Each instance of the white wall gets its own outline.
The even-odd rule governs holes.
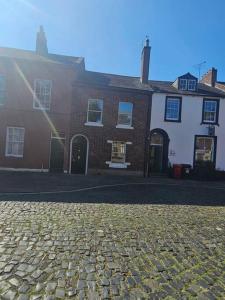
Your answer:
[[[201,125],[202,117],[202,111],[203,97],[189,96],[182,96],[181,122],[168,122],[164,121],[165,107],[166,96],[172,96],[165,94],[153,94],[152,103],[152,108],[150,130],[157,128],[160,128],[166,131],[170,139],[169,148],[169,161],[171,164],[178,163],[184,163],[193,165],[194,147],[194,143],[195,135],[207,135],[208,131],[207,124]],[[216,126],[215,134],[217,138],[216,168],[225,170],[225,99],[220,99],[219,123],[220,127]]]

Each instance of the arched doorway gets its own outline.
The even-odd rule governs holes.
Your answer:
[[[164,130],[160,129],[155,129],[151,131],[150,135],[150,139],[149,160],[149,173],[161,173],[165,172],[168,166],[168,153],[169,139],[168,135]]]
[[[70,150],[70,173],[75,174],[85,174],[87,173],[88,163],[89,142],[86,136],[82,135],[78,134],[80,135],[76,135],[71,139]]]

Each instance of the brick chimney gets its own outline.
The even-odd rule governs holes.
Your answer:
[[[148,83],[149,71],[150,56],[151,48],[149,45],[149,39],[147,38],[145,42],[145,46],[143,47],[141,59],[141,78],[140,76],[141,83],[145,83],[144,84]]]
[[[204,83],[213,87],[215,87],[217,80],[217,69],[216,69],[212,67],[212,69],[208,70],[208,72],[201,77],[203,78],[199,81],[202,83]]]
[[[40,55],[44,56],[48,54],[47,41],[43,27],[44,26],[40,26],[39,32],[37,32],[36,41],[36,53]]]

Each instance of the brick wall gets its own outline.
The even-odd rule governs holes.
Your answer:
[[[83,134],[89,139],[89,161],[88,168],[89,172],[110,169],[106,162],[111,160],[111,153],[112,145],[106,140],[131,142],[131,145],[127,145],[126,161],[132,164],[125,170],[121,170],[122,172],[129,171],[143,172],[144,164],[145,140],[146,127],[148,106],[149,96],[132,91],[113,89],[107,89],[94,87],[82,86],[76,85],[73,90],[73,94],[71,118],[71,138],[77,134]],[[88,99],[103,99],[103,117],[102,122],[104,126],[100,127],[86,126],[84,125],[87,120],[87,115]],[[132,125],[135,129],[122,129],[116,128],[118,116],[118,109],[120,101],[133,103],[133,118]]]
[[[0,63],[0,74],[4,75],[6,79],[6,100],[4,105],[0,106],[0,167],[10,168],[45,169],[49,169],[50,141],[51,139],[52,125],[59,131],[65,133],[66,137],[66,146],[69,147],[69,134],[71,103],[71,91],[72,81],[74,77],[74,70],[61,64],[53,63],[46,63],[24,60],[14,60],[5,58],[1,58]],[[48,79],[52,80],[51,109],[44,114],[41,110],[33,109],[33,98],[32,91],[35,79]],[[24,154],[23,158],[5,157],[6,130],[7,126],[18,127],[24,127],[25,131]],[[65,150],[64,169],[67,169],[68,163],[68,151]]]

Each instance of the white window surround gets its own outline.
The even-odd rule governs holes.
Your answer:
[[[87,120],[84,125],[89,126],[96,126],[101,127],[103,126],[102,122],[103,110],[103,99],[97,99],[91,98],[89,99],[88,100],[87,116]],[[100,120],[98,121],[89,121],[89,113],[91,112],[95,113],[99,113],[101,114],[100,116]],[[98,101],[100,104],[100,108],[102,109],[98,110],[94,110],[89,108],[90,107],[90,103],[95,101]]]
[[[121,129],[134,129],[134,127],[127,125],[123,125],[120,124],[116,125],[116,128]]]
[[[195,91],[196,89],[197,81],[194,79],[190,79],[192,80],[188,80],[188,90],[191,91]]]
[[[93,122],[87,122],[83,124],[86,126],[100,127],[101,127],[105,126],[101,123]]]
[[[129,128],[129,129],[133,128],[132,125],[133,107],[133,103],[124,101],[120,101],[122,102],[119,102],[118,111],[118,119],[116,128],[121,128],[125,129]],[[124,123],[121,119],[121,116],[125,116],[128,119],[126,120],[125,118],[125,122],[126,123],[127,120],[130,122],[128,123],[130,124],[125,124]]]
[[[116,168],[121,169],[128,168],[126,167],[131,165],[131,163],[130,162],[126,162],[126,161],[122,163],[118,163],[110,161],[108,161],[104,162],[108,165],[109,165],[110,168]],[[125,146],[127,145],[131,145],[133,143],[131,142],[124,142]],[[114,141],[111,140],[107,140],[107,143],[113,144]],[[125,148],[125,160],[126,158],[126,146]],[[118,140],[117,142],[119,142]]]
[[[187,90],[188,80],[186,79],[181,79],[183,78],[179,79],[180,80],[179,85],[180,90]]]
[[[52,81],[47,79],[35,79],[34,81],[34,85],[33,102],[33,109],[42,110],[44,110],[49,111],[51,106],[51,102],[52,86]],[[36,91],[37,90],[37,86],[38,82],[41,86],[41,84],[48,83],[50,84],[49,91],[50,92],[46,94],[43,96],[48,96],[49,100],[48,101],[48,107],[46,107],[41,104],[41,100],[38,99]]]
[[[25,128],[21,127],[7,127],[6,138],[6,143],[5,156],[8,157],[12,157],[23,158],[24,146]],[[22,154],[10,153],[9,152],[9,143],[12,143],[12,145],[19,144],[22,144]],[[21,132],[21,136],[15,140],[11,139],[13,140],[10,141],[9,133],[11,129],[12,131],[13,132],[11,134],[14,139],[15,137],[15,133],[13,131],[18,130],[22,131]],[[12,151],[15,150],[12,146]],[[17,151],[19,150],[17,145]]]

